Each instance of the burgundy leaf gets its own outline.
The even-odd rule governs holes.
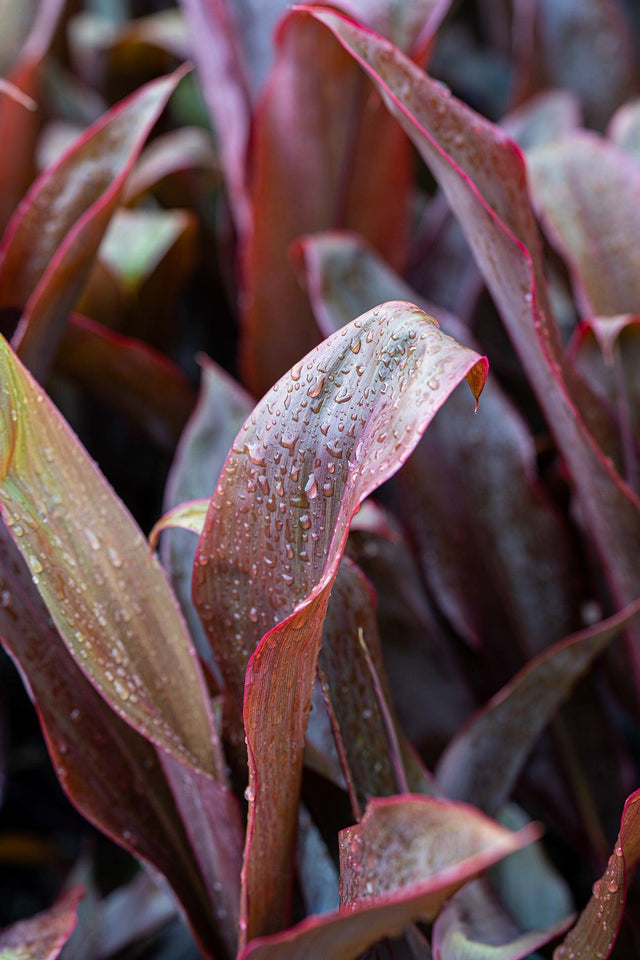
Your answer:
[[[377,628],[376,613],[371,586],[352,562],[343,558],[331,597],[324,626],[318,666],[323,692],[329,710],[355,816],[360,818],[369,799],[404,792],[431,792],[429,779],[398,727],[393,714]]]
[[[79,383],[114,409],[131,419],[151,440],[167,451],[173,451],[183,428],[195,403],[194,391],[180,369],[164,356],[140,341],[116,333],[88,318],[73,314],[65,331],[56,369]]]
[[[547,303],[539,240],[527,191],[524,161],[516,145],[503,132],[451,96],[450,92],[421,72],[391,44],[328,9],[305,7],[315,18],[325,23],[371,76],[389,108],[419,148],[458,217],[498,307],[527,376],[567,463],[590,535],[596,545],[615,600],[622,607],[640,595],[640,574],[637,562],[640,545],[640,502],[620,477],[590,430],[595,430],[600,443],[604,442],[603,425],[592,418],[602,411],[592,392],[576,381],[566,366],[563,370],[560,339]],[[640,682],[640,633],[630,633],[630,650],[636,684]]]
[[[241,360],[244,379],[254,394],[260,397],[287,368],[319,342],[320,337],[305,295],[298,287],[288,248],[302,233],[335,227],[350,227],[362,233],[396,265],[403,260],[407,226],[407,206],[410,177],[410,157],[406,138],[388,115],[378,97],[367,89],[354,63],[329,34],[310,19],[289,14],[278,29],[276,60],[255,120],[253,135],[251,197],[254,224],[244,249],[244,275],[247,305],[242,320]]]
[[[106,228],[120,198],[125,181],[153,125],[185,72],[183,68],[169,76],[150,83],[113,108],[84,133],[60,160],[44,172],[31,188],[10,223],[0,248],[0,308],[22,309],[22,318],[15,335],[15,342],[28,366],[42,377],[47,371],[59,344],[67,314],[79,296]]]
[[[508,798],[527,756],[540,733],[577,681],[589,668],[592,662],[631,619],[640,613],[640,599],[620,613],[557,644],[535,658],[472,719],[445,752],[438,766],[437,775],[438,784],[445,794],[454,798],[468,800],[490,813],[496,813]]]
[[[591,132],[579,131],[537,150],[528,157],[533,196],[539,206],[550,238],[568,262],[583,315],[597,314],[606,315],[640,312],[640,256],[637,251],[640,240],[640,216],[636,213],[640,199],[640,168],[622,149]]]
[[[239,760],[243,745],[240,706],[244,693],[244,718],[249,754],[249,827],[244,869],[246,934],[249,939],[286,923],[289,877],[304,737],[324,615],[352,517],[359,503],[400,466],[441,404],[465,376],[477,397],[486,376],[486,361],[448,338],[417,308],[407,303],[390,303],[373,310],[343,328],[295,365],[261,402],[237,436],[212,499],[194,567],[194,597],[226,682],[226,721]]]
[[[11,145],[11,149],[4,149],[0,163],[0,234],[3,232],[12,214],[27,188],[35,171],[33,158],[41,117],[39,113],[25,109],[25,105],[12,97],[1,96],[0,101],[0,128],[6,143]],[[66,0],[42,0],[35,9],[30,31],[9,72],[8,81],[31,101],[40,101],[43,65],[59,21],[66,5]],[[3,40],[7,39],[9,47],[17,38],[11,36],[11,29],[6,23],[9,13],[5,6],[3,13]],[[16,50],[10,48],[5,52],[13,59]],[[20,2],[17,6],[28,7]],[[28,22],[29,12],[24,19]]]
[[[160,565],[149,557],[145,539],[132,518],[49,399],[3,340],[0,344],[0,379],[3,385],[0,421],[2,459],[0,465],[0,507],[15,543],[29,565],[33,579],[72,657],[114,711],[150,740],[179,759],[225,781],[225,765],[195,653]]]
[[[241,953],[239,960],[287,960],[354,960],[369,946],[386,936],[398,936],[411,921],[433,918],[452,893],[491,864],[535,839],[540,831],[533,825],[518,833],[511,833],[468,806],[425,798],[408,796],[372,801],[361,823],[342,832],[340,838],[344,906],[340,911],[310,918],[281,934],[256,940]]]
[[[3,523],[0,527],[0,565],[1,575],[0,637],[21,671],[37,709],[54,768],[69,799],[89,821],[135,855],[145,859],[165,875],[185,909],[200,944],[214,944],[221,939],[212,920],[211,900],[199,873],[156,750],[146,739],[118,717],[85,677],[66,650],[31,579],[31,575]],[[231,889],[237,882],[237,877],[227,878]]]
[[[534,442],[526,425],[496,382],[491,380],[485,391],[486,402],[471,423],[465,415],[463,396],[453,396],[398,477],[398,511],[417,548],[423,571],[439,606],[462,637],[477,647],[488,638],[506,668],[517,669],[523,658],[540,648],[540,638],[550,641],[560,639],[577,625],[577,602],[574,572],[577,560],[570,534],[537,478]],[[330,232],[306,238],[299,244],[313,307],[324,329],[337,329],[351,312],[356,313],[381,300],[396,297],[415,299],[410,287],[356,236]],[[423,303],[423,308],[436,315],[446,331],[460,340],[466,333],[457,319]],[[489,666],[495,683],[495,662]],[[429,466],[438,463],[437,476]]]
[[[234,24],[225,0],[181,0],[190,33],[192,53],[205,98],[220,145],[220,157],[225,176],[237,232],[242,238],[251,225],[251,211],[248,193],[248,149],[251,114],[249,85]]]
[[[584,960],[605,960],[610,956],[618,935],[624,909],[628,885],[635,867],[640,859],[640,789],[627,798],[622,815],[619,835],[603,876],[594,884],[592,897],[580,916],[577,923],[554,953],[554,960],[571,960],[578,957]]]
[[[77,920],[76,912],[79,903],[83,896],[83,889],[76,887],[67,892],[50,908],[29,919],[20,921],[0,932],[0,956],[5,960],[55,960],[74,930]]]

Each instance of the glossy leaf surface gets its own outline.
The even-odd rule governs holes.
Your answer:
[[[63,895],[52,907],[33,917],[16,923],[0,932],[0,957],[4,960],[55,960],[74,930],[77,920],[76,911],[83,894],[82,888],[74,888]]]
[[[484,640],[515,671],[523,658],[539,649],[542,637],[548,642],[561,639],[576,626],[577,606],[572,580],[576,559],[569,531],[538,480],[533,436],[497,381],[490,379],[483,397],[483,406],[470,423],[466,414],[463,395],[454,395],[418,447],[398,479],[397,511],[411,536],[426,579],[440,608],[464,640],[479,648]],[[356,235],[332,232],[303,238],[299,248],[310,296],[319,324],[329,331],[338,328],[352,312],[359,313],[375,302],[396,297],[415,299],[413,290]],[[440,323],[449,334],[461,340],[466,332],[459,320],[443,312]]]
[[[27,365],[41,376],[47,371],[57,349],[66,317],[80,293],[105,230],[115,209],[127,176],[150,131],[186,70],[182,69],[171,75],[150,83],[113,108],[79,138],[62,159],[46,170],[32,186],[8,227],[0,249],[0,307],[23,310],[22,318],[14,341]]]
[[[35,703],[54,768],[69,799],[90,822],[130,852],[152,864],[166,877],[189,917],[191,926],[201,944],[224,942],[213,920],[210,896],[198,869],[155,747],[115,713],[81,671],[67,651],[31,578],[31,573],[3,523],[0,527],[0,564],[1,576],[0,637],[19,668]],[[225,805],[233,808],[234,798],[213,782],[210,787],[218,787],[222,819],[232,820],[232,812],[225,811]],[[225,878],[231,890],[238,877]],[[181,768],[187,780],[191,773],[185,768]],[[238,853],[241,848],[241,837],[236,838]],[[226,843],[234,841],[231,832]],[[225,863],[219,856],[214,863]]]
[[[603,442],[603,425],[597,422],[598,405],[590,391],[563,367],[561,342],[549,308],[539,239],[527,191],[524,161],[516,145],[500,130],[450,95],[448,90],[422,73],[392,45],[343,17],[322,8],[304,8],[329,27],[364,68],[382,94],[389,109],[411,137],[443,189],[463,229],[497,305],[530,384],[565,459],[593,539],[596,544],[615,599],[621,607],[635,600],[640,593],[637,557],[640,550],[640,503],[617,473],[597,441]],[[634,632],[631,653],[636,681],[640,684],[640,633]]]
[[[146,540],[57,411],[4,341],[0,347],[2,458],[0,465],[0,503],[4,520],[31,569],[32,576],[73,658],[117,713],[150,740],[181,759],[209,773],[222,775],[224,768],[195,655],[169,587],[158,563],[149,561]]]
[[[591,663],[640,611],[640,599],[618,614],[555,645],[536,657],[472,719],[445,751],[437,770],[437,782],[446,795],[471,802],[494,815],[506,801],[527,756],[540,733],[581,676],[587,671]]]
[[[465,805],[408,796],[372,801],[361,823],[342,832],[340,836],[342,894],[343,906],[340,912],[309,918],[286,932],[251,943],[241,955],[242,960],[321,960],[329,955],[334,960],[354,960],[369,946],[386,936],[398,936],[412,920],[433,918],[455,890],[498,860],[535,839],[539,830],[534,826],[514,834]]]
[[[446,337],[416,306],[398,302],[384,305],[353,321],[301,360],[264,398],[237,436],[211,502],[194,569],[194,597],[226,683],[226,724],[240,751],[242,744],[240,707],[244,693],[244,717],[249,753],[249,829],[245,866],[247,933],[249,939],[285,923],[289,870],[304,737],[323,619],[351,519],[360,501],[401,466],[440,405],[465,376],[477,397],[484,383],[487,361]]]
[[[627,799],[621,819],[620,830],[613,852],[610,857],[604,874],[594,885],[592,897],[574,927],[554,953],[554,960],[601,960],[610,956],[618,935],[625,904],[628,883],[640,857],[640,790],[635,792]]]

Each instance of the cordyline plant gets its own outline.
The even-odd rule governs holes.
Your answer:
[[[2,912],[0,959],[129,956],[179,910],[194,936],[187,947],[212,960],[350,960],[357,957],[515,960],[533,954],[567,960],[636,957],[640,948],[639,897],[630,880],[640,855],[640,354],[640,104],[632,21],[614,1],[478,4],[472,19],[443,0],[340,0],[332,6],[197,0],[135,18],[125,2],[107,20],[94,3],[72,16],[63,0],[8,1],[1,10],[0,312],[0,637],[32,697],[58,780],[83,817],[149,868],[107,895],[78,865],[34,917]],[[157,479],[172,456],[162,515],[147,539],[91,455],[145,523],[156,510]],[[153,956],[173,957],[181,950],[156,935]],[[195,403],[193,357],[202,348],[200,395]],[[0,745],[0,803],[8,756]]]

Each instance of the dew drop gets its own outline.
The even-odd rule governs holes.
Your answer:
[[[310,474],[306,486],[305,484],[304,492],[309,500],[313,499],[317,496],[318,490],[316,479],[314,473]]]
[[[244,797],[246,801],[250,803],[255,800],[255,795],[253,789],[248,785],[244,791]]]
[[[38,558],[34,555],[29,555],[29,565],[32,571],[37,574],[43,572],[43,567],[41,563]]]
[[[256,623],[258,622],[259,615],[257,609],[253,606],[249,611],[248,615],[251,622]]]

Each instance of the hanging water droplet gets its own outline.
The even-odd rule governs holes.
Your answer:
[[[318,490],[316,479],[314,473],[310,474],[306,486],[305,484],[304,492],[309,500],[313,499],[317,496]]]

